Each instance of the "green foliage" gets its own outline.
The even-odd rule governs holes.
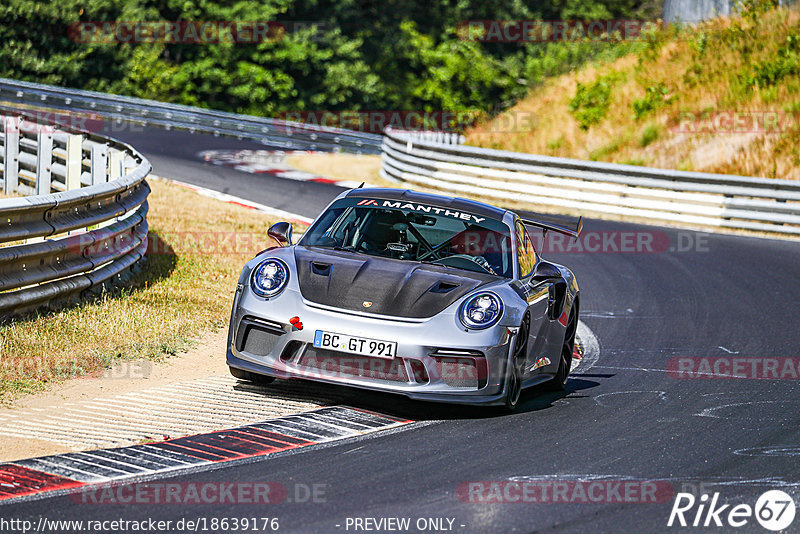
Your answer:
[[[800,74],[800,36],[792,34],[787,37],[785,45],[779,48],[775,56],[767,60],[759,62],[754,66],[753,71],[748,81],[750,86],[765,87],[773,86],[788,76],[796,75]]]
[[[575,96],[569,101],[569,109],[583,130],[587,130],[593,125],[598,123],[604,119],[610,106],[611,87],[614,82],[614,76],[603,76],[593,83],[585,84],[578,83]]]
[[[746,18],[755,19],[761,15],[779,6],[780,4],[779,0],[736,0],[737,8]]]
[[[708,45],[708,35],[705,31],[701,31],[695,38],[689,41],[689,45],[698,57],[704,55]]]
[[[615,152],[619,151],[625,141],[621,139],[618,139],[593,151],[589,155],[589,160],[594,161],[603,160]]]
[[[553,151],[557,150],[563,147],[565,143],[565,140],[563,136],[556,139],[550,140],[547,142],[547,146],[548,150]]]
[[[639,144],[642,148],[646,147],[658,139],[659,135],[659,128],[655,125],[650,124],[646,127],[644,131],[640,140]]]
[[[670,91],[665,84],[660,83],[656,85],[647,87],[644,97],[633,101],[632,106],[634,113],[634,117],[638,120],[650,112],[670,102],[674,99],[674,95],[670,95]]]
[[[278,0],[219,2],[192,0],[58,0],[3,0],[0,4],[0,76],[142,97],[263,116],[305,110],[420,110],[443,111],[482,110],[493,114],[508,107],[546,76],[566,72],[592,59],[613,59],[642,45],[636,42],[495,43],[464,39],[458,29],[467,20],[528,20],[653,18],[653,2],[646,0],[563,0],[536,4],[519,0],[497,3],[474,0],[412,0],[385,3],[356,0]],[[72,24],[93,21],[280,21],[288,30],[283,36],[257,43],[85,43],[68,31]],[[310,27],[298,29],[297,22],[314,21]]]
[[[645,160],[641,158],[633,158],[626,160],[622,161],[623,164],[629,165],[640,166],[644,166],[645,164]]]

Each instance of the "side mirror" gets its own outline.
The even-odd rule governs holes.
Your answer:
[[[532,275],[532,281],[539,283],[550,280],[559,279],[562,277],[561,271],[553,264],[546,261],[540,261],[536,266]]]
[[[292,227],[290,223],[286,222],[277,222],[268,229],[268,236],[276,240],[283,247],[292,245]]]

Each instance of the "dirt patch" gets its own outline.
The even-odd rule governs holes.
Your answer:
[[[387,187],[392,188],[403,187],[399,184],[382,178],[379,173],[381,165],[381,157],[376,155],[332,154],[315,153],[311,154],[300,154],[287,157],[286,163],[294,168],[336,180],[345,180],[359,182],[365,182],[367,186]]]

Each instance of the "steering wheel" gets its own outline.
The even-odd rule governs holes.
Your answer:
[[[439,263],[443,265],[447,265],[469,269],[469,264],[476,264],[482,268],[482,269],[491,274],[496,275],[496,274],[487,260],[481,256],[473,256],[465,254],[456,254],[432,261],[435,263]]]

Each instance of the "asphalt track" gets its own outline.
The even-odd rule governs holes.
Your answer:
[[[800,383],[799,379],[679,379],[667,372],[670,359],[684,357],[764,358],[798,357],[800,304],[800,243],[746,237],[709,234],[595,220],[585,222],[585,233],[636,232],[657,236],[658,252],[559,253],[546,256],[575,270],[582,290],[582,319],[599,338],[600,359],[591,369],[570,379],[567,394],[527,393],[517,414],[503,415],[495,411],[412,403],[389,395],[364,394],[360,406],[422,421],[394,431],[358,439],[172,477],[168,481],[237,482],[277,481],[286,484],[324,484],[324,497],[315,502],[286,502],[270,505],[84,505],[65,495],[0,506],[0,517],[31,519],[179,519],[183,517],[279,517],[281,532],[354,532],[346,518],[409,517],[412,525],[419,518],[453,518],[453,532],[660,532],[665,530],[676,492],[705,484],[706,493],[720,492],[720,502],[753,504],[768,489],[783,489],[800,503]],[[202,164],[193,155],[204,149],[263,146],[227,139],[158,131],[141,133],[116,133],[150,157],[156,173],[228,193],[312,217],[341,189],[330,184],[304,183]],[[667,484],[672,493],[660,503],[579,502],[490,504],[469,502],[459,490],[466,482],[513,480],[573,482],[577,480],[656,481]],[[753,518],[737,532],[766,532]]]

